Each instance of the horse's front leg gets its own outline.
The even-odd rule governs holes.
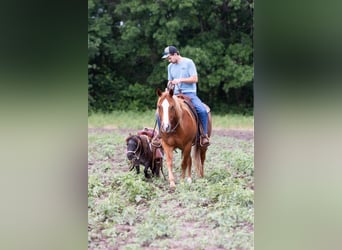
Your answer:
[[[135,167],[136,171],[136,172],[139,176],[140,172],[140,164],[139,160],[133,160],[133,163]]]
[[[172,170],[173,151],[173,149],[172,148],[168,148],[166,151],[164,148],[166,157],[166,162],[168,169],[168,174],[169,178],[170,188],[175,188],[175,182]]]
[[[146,165],[144,169],[145,178],[151,178],[150,174],[148,173],[148,169],[151,168],[149,165]]]

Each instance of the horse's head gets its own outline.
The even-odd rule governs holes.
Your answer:
[[[161,128],[160,126],[161,131],[165,133],[169,133],[174,131],[178,125],[179,121],[178,122],[179,116],[179,105],[177,101],[173,97],[173,88],[168,91],[163,92],[159,89],[157,89],[157,94],[159,97],[157,104],[157,112],[158,112],[161,124]]]
[[[130,136],[126,138],[126,146],[127,144],[126,155],[129,161],[136,159],[138,157],[138,153],[140,150],[140,141],[138,137],[139,136],[131,135]]]

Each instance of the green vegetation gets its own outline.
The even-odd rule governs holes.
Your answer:
[[[254,0],[245,1],[235,0],[228,1],[220,0],[211,1],[193,0],[171,1],[136,0],[114,1],[88,0],[88,76],[89,110],[106,112],[116,110],[149,110],[155,104],[155,88],[165,88],[167,77],[167,62],[161,59],[161,54],[166,46],[174,44],[180,51],[181,55],[193,59],[196,64],[199,77],[199,96],[217,112],[225,112],[233,110],[241,111],[250,110],[253,106],[253,83],[254,79],[253,52],[253,22]]]
[[[107,249],[111,248],[128,249],[170,249],[174,248],[191,249],[254,249],[254,242],[254,147],[253,140],[240,140],[224,135],[223,125],[230,122],[222,122],[230,116],[215,117],[214,122],[222,125],[222,129],[215,128],[215,132],[212,137],[212,144],[208,150],[204,178],[197,177],[193,168],[193,182],[189,184],[180,180],[180,152],[175,152],[175,164],[174,171],[177,187],[174,192],[170,192],[167,177],[167,169],[164,161],[164,172],[166,176],[166,181],[162,178],[145,179],[143,174],[138,175],[134,172],[128,172],[129,165],[126,159],[124,141],[129,131],[135,132],[142,120],[141,114],[126,114],[118,112],[113,116],[101,114],[89,117],[89,126],[95,127],[110,124],[116,129],[109,130],[93,129],[89,131],[88,142],[88,172],[89,176],[88,187],[88,239],[89,249]],[[140,123],[132,122],[131,127],[123,125],[123,119],[129,119],[135,116]],[[251,119],[248,126],[252,126]]]

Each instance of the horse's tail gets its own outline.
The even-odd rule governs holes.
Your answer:
[[[199,177],[203,177],[204,175],[203,162],[202,164],[201,157],[201,148],[199,144],[200,143],[195,143],[192,150],[193,150],[193,157],[194,163],[196,170],[197,174]]]

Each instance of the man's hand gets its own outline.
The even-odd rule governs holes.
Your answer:
[[[168,90],[173,89],[175,88],[175,85],[171,82],[173,81],[168,81],[167,85],[167,89],[170,89]]]
[[[175,79],[171,81],[169,81],[170,84],[175,85],[180,83],[181,81],[181,79]]]

